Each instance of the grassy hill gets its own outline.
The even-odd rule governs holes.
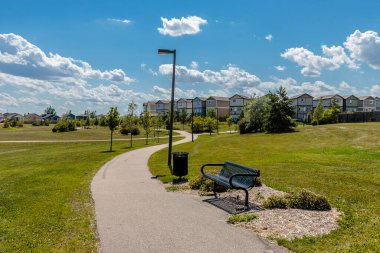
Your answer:
[[[296,133],[276,134],[251,134],[247,135],[229,134],[214,136],[201,136],[196,142],[183,144],[174,147],[174,151],[189,151],[189,177],[199,174],[201,165],[205,163],[217,163],[228,161],[244,164],[261,170],[263,182],[271,187],[288,192],[304,188],[323,195],[327,196],[333,205],[343,211],[345,215],[340,224],[340,228],[325,236],[314,238],[305,238],[292,241],[279,240],[280,243],[297,252],[380,252],[380,123],[362,123],[358,124],[343,124],[316,126],[299,126]],[[165,165],[159,162],[165,158],[167,150],[162,150],[152,156],[149,162],[152,173],[159,176],[160,181],[167,182],[173,179]]]

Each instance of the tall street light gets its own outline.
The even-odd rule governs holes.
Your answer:
[[[170,120],[169,137],[169,141],[168,160],[168,166],[171,170],[171,162],[172,144],[173,126],[174,106],[174,100],[175,80],[175,75],[176,55],[176,50],[162,49],[158,49],[158,54],[162,55],[173,54],[173,66],[172,79],[171,98],[171,103]]]

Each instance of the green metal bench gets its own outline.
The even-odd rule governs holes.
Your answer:
[[[226,187],[226,188],[242,190],[245,192],[245,206],[249,209],[248,202],[248,190],[255,186],[256,178],[260,176],[260,170],[255,169],[251,168],[241,165],[230,162],[226,162],[223,164],[206,164],[202,165],[201,170],[203,177],[211,180],[214,182],[214,186],[213,190],[216,197],[216,184]],[[212,174],[204,172],[204,168],[208,166],[214,166],[222,167],[218,174]]]

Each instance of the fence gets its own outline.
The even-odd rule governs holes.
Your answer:
[[[373,111],[371,112],[362,112],[344,113],[340,113],[338,116],[338,120],[340,123],[357,122],[367,122],[380,121],[380,111]]]

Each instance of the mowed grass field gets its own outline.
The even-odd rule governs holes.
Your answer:
[[[262,181],[273,188],[289,192],[299,190],[303,188],[327,196],[333,206],[341,210],[344,214],[339,228],[328,235],[317,237],[311,237],[290,241],[278,240],[279,243],[296,252],[380,252],[380,123],[359,123],[354,124],[341,124],[317,126],[299,126],[296,133],[276,134],[251,134],[247,135],[231,134],[207,136],[201,136],[193,143],[188,143],[173,147],[175,151],[189,151],[189,177],[199,174],[201,165],[207,163],[218,163],[226,161],[231,161],[260,169],[262,173]],[[173,179],[166,167],[160,161],[166,157],[166,150],[162,150],[151,157],[149,165],[153,174],[158,175],[160,180],[168,182]]]
[[[30,124],[24,124],[24,126],[20,128],[12,128],[6,129],[2,128],[2,124],[0,124],[0,141],[15,141],[36,140],[40,141],[61,140],[106,140],[110,138],[110,131],[108,127],[98,127],[92,126],[91,129],[85,129],[81,128],[76,131],[60,133],[52,133],[53,123],[49,126],[33,126]],[[118,130],[114,132],[113,139],[128,139],[131,137],[128,135],[121,135]],[[140,134],[132,137],[135,138],[145,138],[145,134],[144,130],[140,127]],[[167,131],[165,130],[158,135],[161,137],[167,135]],[[152,131],[149,136],[152,138],[154,133]],[[176,133],[172,134],[175,135]]]
[[[109,142],[48,143],[0,143],[0,252],[98,252],[94,208],[91,196],[90,185],[92,178],[102,165],[117,155],[131,150],[128,140],[114,142],[114,152],[108,152]],[[17,130],[4,133],[4,129],[0,129],[1,139],[16,139]],[[133,149],[146,147],[145,140],[134,141]],[[50,132],[44,132],[39,128],[34,128],[41,132],[36,136],[48,136]],[[150,140],[148,145],[156,145],[156,141]],[[160,140],[164,144],[167,140]]]

